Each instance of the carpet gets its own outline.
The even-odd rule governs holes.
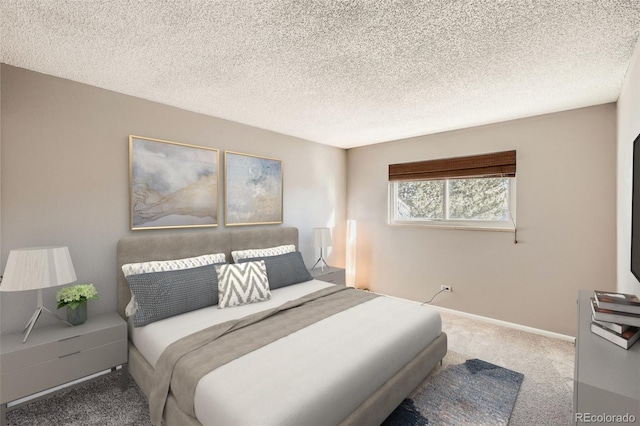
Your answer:
[[[7,413],[7,426],[104,426],[151,426],[148,407],[147,399],[130,376],[128,383],[128,388],[123,392],[120,387],[120,374],[108,374],[78,385],[66,391],[62,391],[44,399],[25,404]]]
[[[468,359],[449,350],[442,367],[437,368],[384,422],[384,426],[457,425],[507,425],[524,375],[477,359]],[[7,413],[7,426],[22,426],[28,425],[49,426],[125,426],[151,426],[146,398],[131,378],[126,391],[122,392],[119,386],[119,375],[110,374],[41,400],[26,404]]]
[[[464,359],[459,363],[451,363],[436,370],[384,421],[383,426],[461,425],[507,425],[524,376],[520,373],[477,359]],[[464,358],[457,354],[449,352],[445,360],[457,357]]]

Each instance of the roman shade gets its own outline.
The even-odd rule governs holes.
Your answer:
[[[516,177],[516,150],[477,155],[394,164],[389,164],[389,181],[433,180],[455,178],[479,178],[502,177]]]

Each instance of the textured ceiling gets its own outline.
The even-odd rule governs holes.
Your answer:
[[[1,0],[1,62],[313,141],[346,148],[574,108],[616,101],[640,30],[640,0],[454,0],[446,1],[378,0],[197,0],[111,1]]]

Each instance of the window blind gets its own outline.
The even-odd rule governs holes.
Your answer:
[[[453,178],[479,178],[502,177],[516,177],[516,150],[468,156],[403,163],[389,165],[389,181],[433,180]]]

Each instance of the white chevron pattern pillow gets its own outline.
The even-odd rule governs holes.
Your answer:
[[[220,266],[218,270],[218,279],[219,301],[218,308],[224,308],[269,300],[271,297],[265,262],[262,260],[258,261],[235,264],[225,264]]]

